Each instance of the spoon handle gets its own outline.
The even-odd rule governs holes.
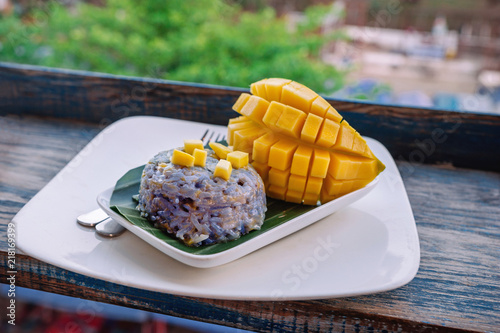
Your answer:
[[[81,215],[77,217],[77,222],[81,225],[87,227],[93,227],[100,223],[109,217],[108,216],[102,209],[101,209],[99,208],[97,209]]]
[[[96,228],[96,233],[102,236],[107,237],[115,237],[121,235],[126,229],[112,219],[112,218],[109,217],[103,221],[97,225],[96,224],[95,230]]]

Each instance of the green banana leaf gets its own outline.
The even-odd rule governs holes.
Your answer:
[[[141,228],[172,246],[188,253],[198,255],[206,255],[218,253],[233,248],[282,224],[315,208],[315,206],[300,205],[270,198],[267,198],[267,210],[264,222],[260,230],[254,230],[238,239],[224,243],[215,244],[196,247],[190,247],[185,244],[174,236],[168,234],[154,227],[152,223],[145,218],[141,217],[139,211],[135,209],[137,203],[132,197],[138,194],[142,172],[144,165],[129,171],[117,181],[110,200],[110,208],[122,216],[131,223]]]

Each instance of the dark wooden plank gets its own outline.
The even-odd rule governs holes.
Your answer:
[[[93,122],[104,125],[123,117],[137,115],[153,115],[225,125],[230,117],[237,116],[231,108],[238,95],[247,89],[224,87],[141,78],[120,77],[104,74],[45,68],[32,66],[0,63],[0,115],[15,114],[38,115]],[[435,164],[442,163],[463,167],[496,171],[500,171],[500,115],[452,112],[418,108],[402,107],[328,99],[359,132],[382,142],[398,160],[406,161],[409,167],[417,163]]]
[[[17,263],[16,284],[20,286],[68,296],[87,299],[175,316],[260,332],[418,332],[428,332],[446,330],[446,332],[464,331],[464,328],[455,328],[447,322],[440,325],[418,320],[417,316],[410,317],[411,309],[406,309],[408,318],[398,318],[396,313],[388,314],[380,314],[381,307],[376,307],[366,311],[365,303],[379,303],[378,296],[369,296],[350,299],[315,301],[279,301],[269,302],[202,299],[165,294],[141,290],[94,279],[67,271],[23,255],[17,255]],[[0,267],[4,267],[6,263],[3,256],[0,256]],[[0,270],[0,275],[3,280],[9,276]],[[394,297],[393,292],[387,293],[386,298]],[[476,322],[470,331],[475,331],[478,327]]]
[[[239,89],[144,78],[123,77],[96,73],[45,68],[33,66],[0,63],[0,115],[11,114],[37,115],[87,121],[102,124],[106,124],[128,116],[143,115],[152,115],[217,124],[227,124],[228,119],[237,114],[230,108],[243,89]]]
[[[456,329],[475,331],[496,331],[500,325],[500,204],[500,173],[416,164],[410,168],[402,161],[399,167],[405,183],[417,224],[421,246],[421,265],[416,278],[406,286],[389,292],[350,298],[295,302],[244,302],[213,300],[182,297],[138,290],[75,274],[22,255],[18,255],[17,285],[63,294],[236,327],[261,331],[335,331],[344,330],[348,332],[445,331]],[[5,228],[17,211],[61,169],[101,128],[95,124],[19,116],[0,117],[0,251],[7,248]],[[3,283],[6,277],[6,252],[0,252],[0,274]]]

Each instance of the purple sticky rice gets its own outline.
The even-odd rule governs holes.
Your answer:
[[[265,190],[262,180],[251,164],[243,168],[233,170],[228,181],[213,175],[218,160],[213,152],[209,149],[205,167],[188,167],[172,164],[170,161],[172,150],[158,153],[145,167],[142,175],[137,208],[143,216],[153,223],[155,227],[175,236],[189,246],[195,246],[206,245],[234,240],[253,230],[258,230],[262,226],[267,208]]]

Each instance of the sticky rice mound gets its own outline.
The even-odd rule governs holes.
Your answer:
[[[264,186],[261,178],[251,165],[243,168],[233,170],[228,181],[213,175],[218,160],[212,150],[208,150],[208,154],[205,167],[196,166],[188,167],[172,164],[170,161],[173,150],[161,152],[151,159],[143,170],[138,198],[139,202],[137,208],[145,218],[152,222],[154,226],[176,237],[189,246],[195,246],[206,245],[234,240],[251,231],[260,229],[264,220],[266,209],[266,198]]]

